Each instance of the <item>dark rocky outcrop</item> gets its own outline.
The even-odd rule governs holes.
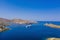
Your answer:
[[[2,32],[10,29],[9,28],[5,27],[10,25],[9,22],[12,22],[10,20],[2,18],[0,18],[0,32]]]

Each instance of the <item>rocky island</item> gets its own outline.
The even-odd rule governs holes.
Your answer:
[[[60,40],[60,38],[47,38],[47,40]]]
[[[46,23],[43,25],[55,28],[60,28],[60,25],[50,24]]]

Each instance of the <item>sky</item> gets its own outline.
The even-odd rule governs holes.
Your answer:
[[[60,21],[60,0],[0,0],[0,17],[3,18],[11,19],[16,18],[28,20],[32,20],[43,21]]]

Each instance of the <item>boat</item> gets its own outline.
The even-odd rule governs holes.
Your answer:
[[[28,28],[32,26],[31,24],[27,25],[26,24],[26,28]]]

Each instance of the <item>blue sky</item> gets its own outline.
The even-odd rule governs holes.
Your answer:
[[[5,18],[11,19],[16,18],[24,19],[29,20],[34,20],[47,21],[60,21],[60,0],[0,0],[0,17]]]

